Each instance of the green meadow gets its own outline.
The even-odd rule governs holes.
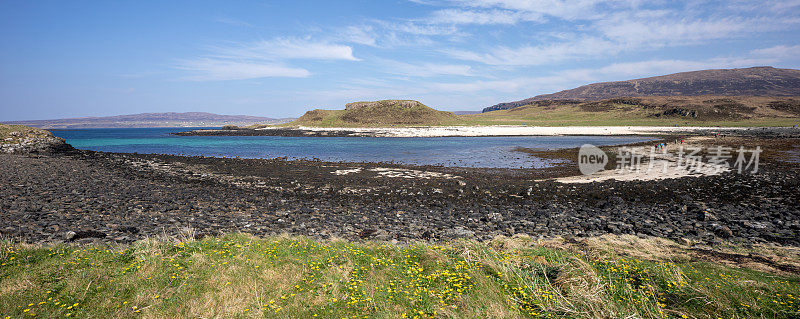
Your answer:
[[[0,313],[3,318],[43,317],[48,318],[141,318],[210,317],[235,318],[677,318],[798,318],[800,277],[655,254],[647,256],[617,254],[613,246],[576,249],[571,246],[545,244],[526,237],[496,239],[491,242],[457,241],[442,245],[420,243],[396,244],[373,242],[357,243],[340,240],[320,241],[297,237],[257,238],[243,233],[193,240],[162,239],[143,240],[129,246],[76,245],[32,246],[4,242],[0,248]],[[661,248],[664,240],[648,244]]]

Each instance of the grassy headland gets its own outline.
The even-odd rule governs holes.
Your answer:
[[[259,238],[248,235],[229,235],[198,240],[142,240],[130,246],[72,246],[32,247],[3,243],[0,252],[0,312],[3,317],[39,316],[44,317],[161,318],[170,317],[385,318],[592,318],[600,317],[629,318],[797,318],[800,276],[779,271],[765,272],[694,260],[674,242],[657,239],[640,239],[634,236],[598,238],[582,243],[557,240],[541,242],[524,237],[498,238],[488,243],[457,241],[444,245],[417,244],[357,243],[341,241],[319,241],[290,237]],[[793,262],[797,262],[797,252],[788,250]],[[768,247],[769,251],[787,254],[784,250]]]
[[[404,100],[383,100],[374,102],[360,102],[348,103],[345,110],[324,110],[320,109],[309,111],[295,121],[284,125],[289,126],[297,126],[342,127],[364,127],[387,126],[442,125],[459,120],[454,113],[436,110],[416,101]]]

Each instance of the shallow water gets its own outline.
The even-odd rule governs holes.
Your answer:
[[[191,128],[139,128],[135,129],[89,129],[53,131],[54,135],[61,137],[76,148],[97,151],[131,153],[150,153],[237,157],[250,158],[271,158],[282,157],[311,159],[315,158],[327,161],[370,162],[392,162],[421,165],[439,165],[465,167],[508,168],[540,168],[550,166],[554,162],[512,150],[518,147],[537,149],[553,149],[578,147],[587,143],[597,145],[616,145],[651,140],[647,137],[586,136],[489,137],[446,137],[424,138],[358,137],[284,137],[262,136],[174,136],[169,133],[189,130]]]

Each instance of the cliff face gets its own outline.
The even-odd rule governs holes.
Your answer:
[[[483,112],[513,108],[530,104],[535,101],[550,100],[597,100],[624,97],[669,96],[699,96],[704,95],[727,96],[770,96],[775,97],[800,96],[800,70],[790,69],[781,69],[770,67],[755,67],[751,68],[706,70],[678,73],[660,76],[623,81],[594,83],[550,94],[539,95],[534,97],[518,101],[502,103],[485,108]]]

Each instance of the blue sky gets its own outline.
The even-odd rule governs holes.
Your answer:
[[[292,118],[314,108],[337,109],[352,101],[384,99],[415,99],[442,110],[476,110],[496,103],[520,99],[600,81],[622,80],[699,69],[769,65],[788,68],[800,67],[800,0],[733,1],[543,0],[245,1],[72,1],[0,0],[0,120],[15,120],[114,115],[146,112],[193,111]]]

